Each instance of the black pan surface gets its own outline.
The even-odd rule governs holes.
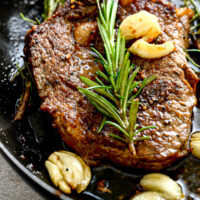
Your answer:
[[[46,191],[59,199],[70,200],[87,200],[93,199],[104,200],[125,200],[130,198],[139,188],[139,180],[146,172],[138,170],[122,169],[112,166],[108,163],[97,167],[92,168],[92,172],[93,176],[90,184],[86,191],[81,194],[74,194],[67,196],[54,188],[49,178],[44,166],[44,162],[51,153],[56,150],[68,149],[62,142],[59,135],[54,133],[48,120],[46,115],[39,110],[39,100],[36,93],[33,99],[34,104],[25,114],[23,120],[17,123],[13,123],[17,100],[19,99],[22,92],[23,85],[19,75],[13,83],[11,80],[17,69],[16,64],[23,67],[23,56],[24,38],[26,33],[31,27],[18,16],[21,11],[27,16],[32,18],[36,17],[40,18],[43,8],[43,0],[1,0],[0,3],[0,90],[0,148],[16,167],[26,176]],[[180,184],[187,199],[200,199],[200,193],[198,194],[200,186],[200,161],[190,156],[162,171],[170,176]],[[196,107],[194,110],[193,131],[200,130],[200,110]],[[97,189],[102,180],[111,192],[102,192]],[[183,1],[176,1],[180,5]]]

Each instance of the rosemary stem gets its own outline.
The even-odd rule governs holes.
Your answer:
[[[132,141],[130,142],[129,143],[129,148],[131,152],[135,157],[136,155],[136,151],[135,146],[133,141]]]

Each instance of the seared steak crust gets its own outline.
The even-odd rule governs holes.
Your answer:
[[[176,50],[169,55],[162,58],[153,60],[134,57],[132,58],[135,63],[142,68],[141,74],[144,76],[158,75],[158,78],[144,89],[139,97],[142,104],[139,111],[137,123],[140,127],[154,125],[158,127],[156,130],[147,130],[141,133],[141,136],[152,136],[151,140],[140,141],[136,143],[137,156],[133,156],[129,150],[126,144],[113,138],[109,137],[109,133],[121,134],[111,126],[106,126],[98,135],[97,130],[102,119],[102,115],[92,106],[88,99],[77,91],[77,86],[84,86],[79,79],[80,74],[81,75],[94,79],[95,71],[101,67],[93,58],[89,45],[94,45],[97,49],[102,50],[102,45],[99,41],[95,19],[97,14],[96,4],[90,1],[77,2],[74,9],[70,9],[70,6],[66,3],[65,7],[61,9],[51,18],[39,26],[35,26],[27,34],[26,39],[25,54],[32,67],[33,73],[38,89],[39,95],[42,101],[41,108],[51,116],[53,121],[52,126],[58,130],[66,144],[79,154],[86,160],[93,164],[102,159],[110,160],[119,165],[137,168],[156,170],[161,169],[169,165],[177,159],[187,155],[188,151],[185,145],[190,133],[192,109],[196,103],[196,99],[194,93],[198,79],[188,66],[183,50],[188,44],[189,18],[185,14],[180,20],[176,15],[176,10],[174,6],[164,1],[130,0],[127,2],[122,0],[118,9],[117,26],[126,16],[142,10],[146,10],[158,16],[160,24],[162,28],[162,34],[155,42],[159,43],[169,40],[173,40],[176,46]]]

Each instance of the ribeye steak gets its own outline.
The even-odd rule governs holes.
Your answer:
[[[140,141],[135,144],[137,155],[133,156],[126,144],[109,136],[110,133],[121,134],[118,130],[110,126],[106,126],[100,133],[96,133],[102,119],[102,114],[98,112],[88,99],[77,90],[77,86],[85,87],[79,78],[80,75],[94,79],[95,75],[95,71],[102,67],[94,59],[90,46],[93,46],[103,53],[102,43],[99,36],[96,22],[96,18],[98,14],[96,3],[91,0],[76,1],[73,6],[68,3],[62,8],[52,17],[40,25],[33,27],[28,33],[26,37],[25,54],[31,66],[40,97],[42,102],[41,109],[49,114],[52,119],[52,125],[61,135],[66,144],[91,164],[95,164],[102,160],[110,160],[119,165],[136,168],[140,168],[154,170],[159,170],[169,165],[178,159],[188,154],[188,150],[186,145],[191,129],[191,119],[193,107],[196,103],[195,90],[198,80],[195,74],[189,67],[183,49],[188,47],[189,16],[185,14],[177,15],[175,6],[163,0],[121,0],[118,8],[116,28],[118,27],[121,21],[127,16],[142,10],[146,10],[158,16],[162,30],[162,34],[158,37],[156,42],[161,43],[172,39],[177,49],[172,53],[164,57],[157,59],[144,59],[132,56],[132,61],[142,68],[142,76],[158,75],[157,79],[144,88],[139,98],[142,105],[139,109],[138,118],[137,122],[140,127],[153,125],[158,126],[156,130],[153,129],[144,131],[138,136],[152,136],[151,140]]]

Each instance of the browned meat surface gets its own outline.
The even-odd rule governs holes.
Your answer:
[[[89,46],[92,45],[99,49],[103,49],[98,36],[96,22],[95,22],[97,11],[95,3],[88,1],[84,1],[75,3],[75,8],[72,9],[67,5],[51,18],[39,26],[35,26],[27,33],[26,40],[25,53],[32,67],[34,76],[42,102],[41,109],[48,113],[52,118],[52,125],[61,135],[66,144],[91,164],[95,164],[100,160],[110,160],[119,165],[137,168],[159,170],[169,165],[178,159],[188,154],[188,151],[185,144],[190,133],[192,109],[196,102],[194,92],[198,80],[196,76],[189,67],[182,49],[187,47],[188,43],[189,17],[184,15],[179,19],[176,15],[175,7],[168,3],[163,1],[131,0],[122,0],[118,10],[118,14],[117,25],[126,16],[143,9],[157,15],[159,18],[162,29],[162,35],[157,39],[157,43],[169,40],[173,40],[176,45],[176,50],[169,55],[159,59],[150,60],[133,57],[133,61],[143,69],[143,76],[158,75],[157,79],[143,90],[140,96],[141,105],[138,115],[138,125],[143,126],[156,125],[158,130],[146,130],[140,134],[144,136],[150,135],[152,140],[141,141],[136,143],[137,156],[133,156],[126,144],[108,136],[111,133],[120,134],[117,130],[110,126],[106,126],[98,135],[97,130],[102,119],[102,115],[92,106],[88,99],[78,92],[76,88],[83,85],[79,79],[80,74],[81,75],[93,78],[96,70],[100,67],[94,60]]]

